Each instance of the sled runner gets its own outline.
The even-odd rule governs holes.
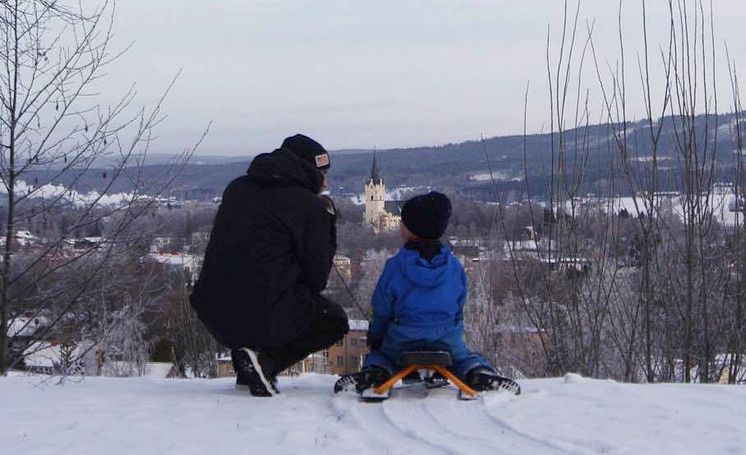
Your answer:
[[[399,365],[405,367],[383,383],[373,389],[374,395],[384,397],[389,393],[391,388],[400,380],[406,377],[415,371],[424,370],[435,371],[441,375],[459,388],[459,398],[466,399],[473,399],[478,397],[478,392],[474,390],[463,382],[446,368],[452,364],[451,356],[448,352],[442,351],[413,351],[403,353],[398,360]]]
[[[389,398],[394,385],[401,379],[405,385],[423,383],[426,389],[439,388],[449,385],[449,380],[459,388],[459,399],[474,399],[478,397],[478,393],[445,368],[452,364],[450,353],[441,351],[414,351],[406,352],[398,359],[398,364],[404,368],[393,376],[386,378],[387,374],[380,376],[385,370],[374,368],[351,374],[344,375],[335,383],[334,392],[349,391],[356,391],[364,401],[381,401]],[[422,370],[426,371],[424,378],[419,375]]]

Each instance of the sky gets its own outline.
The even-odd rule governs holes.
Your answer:
[[[205,155],[251,155],[276,148],[286,136],[301,132],[314,137],[329,149],[406,147],[444,144],[500,135],[523,133],[524,98],[528,84],[527,128],[531,133],[550,129],[547,41],[549,35],[551,67],[558,65],[565,2],[558,0],[381,0],[366,2],[339,0],[312,2],[301,0],[223,0],[212,2],[200,0],[123,0],[116,4],[113,49],[132,47],[108,69],[101,91],[103,98],[113,98],[135,83],[138,105],[152,106],[178,72],[182,71],[163,108],[168,117],[159,128],[155,150],[167,153],[191,144],[212,121],[211,129],[198,153]],[[604,76],[619,63],[619,0],[586,0],[580,4],[579,27],[573,67],[577,69],[588,26],[593,23],[593,44]],[[717,83],[721,98],[720,111],[728,110],[728,74],[725,56],[725,42],[735,63],[746,61],[746,44],[740,28],[746,19],[746,3],[741,0],[713,0]],[[641,1],[625,0],[622,5],[621,23],[625,46],[629,117],[644,118],[637,55],[642,52]],[[663,0],[648,1],[648,31],[654,60],[652,93],[655,105],[663,91],[658,47],[668,39],[667,5]],[[594,124],[601,120],[599,81],[588,53],[583,69],[580,93],[588,93]],[[572,20],[577,1],[568,1]]]

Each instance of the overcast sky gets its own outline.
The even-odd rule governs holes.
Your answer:
[[[554,60],[558,59],[563,7],[562,0],[378,0],[374,1],[240,0],[119,0],[114,27],[116,46],[135,44],[108,72],[103,94],[111,96],[136,83],[139,104],[152,104],[179,69],[183,71],[166,104],[167,120],[159,130],[158,151],[169,152],[182,147],[212,120],[212,128],[200,154],[253,154],[274,149],[285,136],[301,131],[317,139],[329,149],[432,145],[523,132],[523,92],[531,81],[528,121],[530,131],[548,130],[548,90],[545,53],[548,26],[551,34]],[[732,60],[746,65],[746,41],[742,31],[746,18],[746,3],[742,0],[714,0],[721,110],[727,110],[724,41],[728,42]],[[594,43],[602,64],[614,66],[619,57],[617,18],[618,0],[587,0],[581,4],[581,30],[585,33],[586,21],[595,21]],[[641,1],[625,1],[622,22],[626,53],[630,117],[643,116],[635,52],[641,51]],[[648,1],[651,40],[656,47],[667,39],[665,0]],[[588,65],[582,91],[598,92],[594,71]],[[662,85],[656,84],[654,95],[662,93]]]

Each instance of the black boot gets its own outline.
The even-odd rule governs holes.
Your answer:
[[[477,391],[504,390],[518,395],[521,391],[520,386],[513,380],[498,375],[495,371],[481,367],[470,370],[466,375],[466,383],[473,389]]]
[[[334,390],[335,394],[342,391],[351,391],[354,389],[357,393],[361,393],[366,389],[378,386],[386,381],[392,375],[386,370],[379,367],[372,366],[363,369],[359,372],[341,376],[339,380],[335,383]]]
[[[245,348],[231,350],[231,354],[233,366],[237,376],[236,385],[248,387],[251,394],[255,396],[270,397],[277,392],[276,383],[276,378],[272,375],[265,374],[264,369],[260,360],[260,353],[256,350]]]

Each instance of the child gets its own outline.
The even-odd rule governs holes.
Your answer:
[[[464,341],[463,311],[467,296],[467,280],[463,266],[452,254],[449,246],[442,244],[439,240],[446,230],[451,213],[451,204],[448,197],[438,191],[410,198],[402,207],[401,237],[405,243],[396,256],[389,259],[379,280],[372,299],[373,317],[368,334],[368,341],[371,351],[365,358],[363,369],[338,386],[335,391],[346,389],[353,382],[358,392],[380,384],[401,369],[396,363],[399,356],[406,351],[428,350],[450,352],[453,364],[449,369],[474,389],[480,391],[501,387],[504,381],[480,354],[470,351]]]

